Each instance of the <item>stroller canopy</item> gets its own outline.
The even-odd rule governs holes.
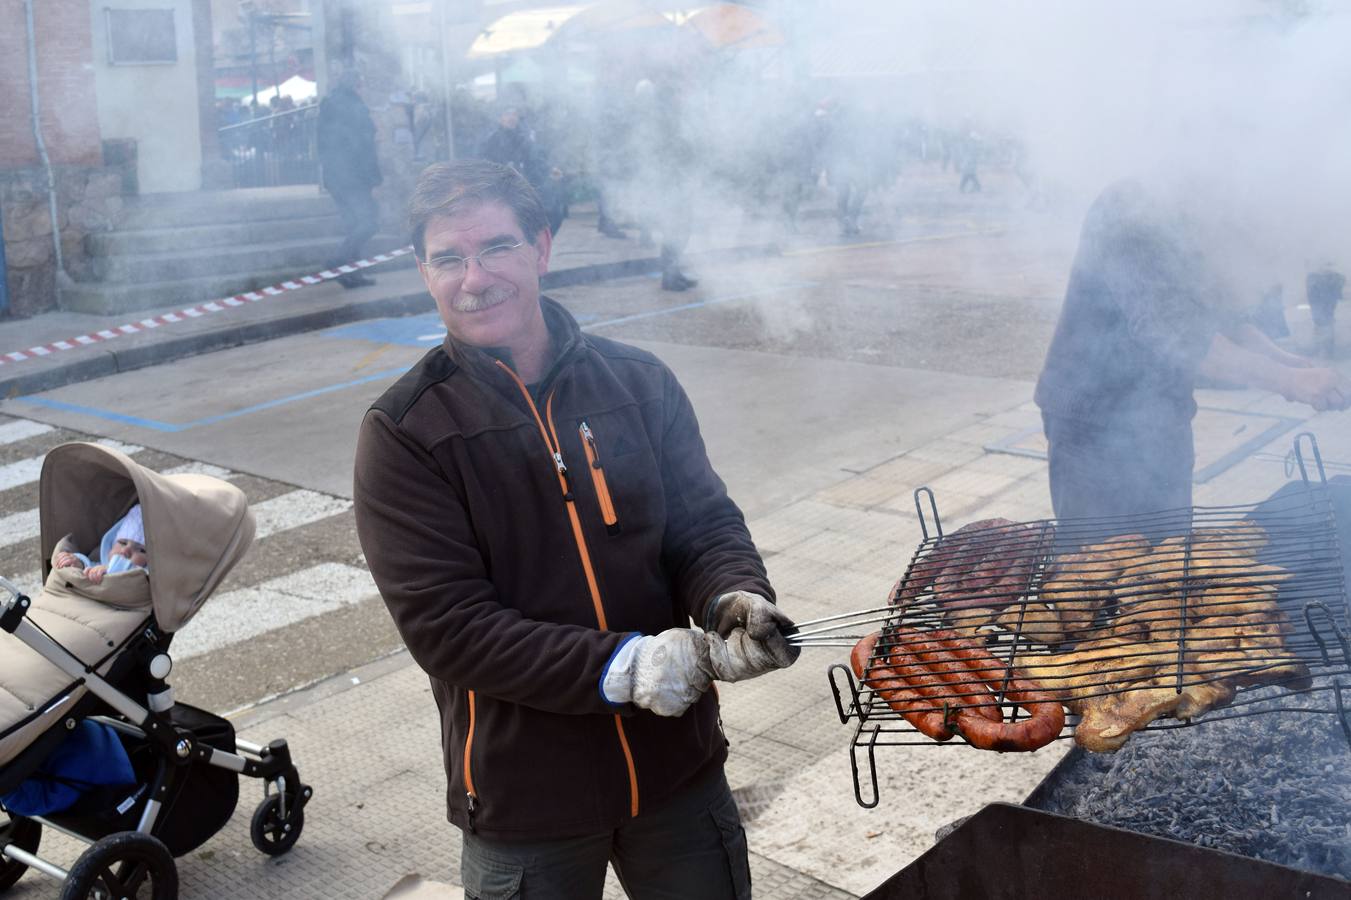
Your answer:
[[[75,442],[55,447],[45,458],[40,479],[40,502],[42,570],[44,581],[50,572],[50,559],[60,539],[70,533],[80,549],[97,548],[103,533],[136,503],[141,503],[149,562],[149,579],[156,622],[166,632],[175,632],[185,625],[251,545],[256,524],[243,492],[231,484],[209,476],[190,474],[163,475],[140,465],[121,452],[95,444]]]

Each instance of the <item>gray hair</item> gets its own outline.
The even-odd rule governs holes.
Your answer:
[[[410,201],[408,222],[416,255],[420,259],[425,259],[425,232],[428,223],[433,216],[452,216],[464,210],[493,202],[501,203],[511,210],[527,242],[533,245],[539,233],[548,228],[548,217],[536,192],[526,179],[511,167],[490,161],[469,159],[431,164],[419,177]]]

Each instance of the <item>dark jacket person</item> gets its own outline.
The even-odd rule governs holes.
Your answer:
[[[360,78],[352,72],[339,79],[336,86],[320,104],[317,126],[317,148],[324,187],[334,199],[343,223],[344,238],[330,262],[330,268],[360,260],[363,246],[376,232],[378,225],[378,208],[371,190],[382,182],[376,151],[375,138],[376,129],[368,108],[358,93]],[[356,287],[374,283],[357,271],[343,275],[336,280],[345,287]]]
[[[376,401],[361,425],[355,471],[356,525],[374,577],[414,660],[428,673],[441,715],[449,820],[463,830],[462,876],[468,896],[508,896],[510,886],[537,898],[599,898],[609,860],[630,890],[707,898],[750,897],[745,841],[722,769],[727,750],[711,680],[749,678],[791,663],[796,654],[779,633],[789,620],[775,609],[765,571],[740,512],[709,463],[690,401],[670,370],[649,352],[584,333],[563,306],[539,294],[539,278],[547,269],[552,241],[538,197],[519,173],[506,166],[473,160],[429,167],[418,181],[410,218],[420,270],[447,326],[447,338]]]
[[[1139,183],[1128,181],[1111,186],[1095,201],[1085,220],[1061,315],[1035,392],[1048,440],[1050,486],[1055,513],[1061,518],[1131,515],[1190,506],[1194,451],[1191,421],[1198,409],[1192,395],[1199,374],[1232,385],[1266,388],[1319,409],[1344,409],[1351,400],[1351,392],[1336,373],[1280,349],[1244,319],[1215,260],[1229,248],[1202,245],[1204,210],[1181,210],[1150,195]]]

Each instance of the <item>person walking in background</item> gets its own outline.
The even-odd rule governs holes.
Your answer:
[[[959,185],[959,193],[981,193],[982,186],[978,176],[978,168],[983,151],[983,142],[981,136],[968,124],[963,126],[958,148],[958,163],[961,174]]]
[[[671,73],[659,83],[647,78],[639,79],[634,88],[630,157],[634,162],[637,176],[633,185],[633,203],[639,210],[645,229],[658,233],[660,246],[661,289],[672,291],[684,291],[697,286],[698,281],[682,272],[683,253],[691,236],[693,215],[691,184],[694,152],[682,130],[680,99]]]
[[[1314,344],[1317,353],[1331,359],[1335,353],[1335,310],[1343,295],[1345,277],[1329,263],[1306,276],[1306,293],[1314,325]]]
[[[330,268],[360,259],[362,248],[378,229],[378,207],[372,191],[382,180],[375,147],[375,126],[369,110],[358,92],[361,85],[359,73],[349,71],[340,77],[335,87],[320,104],[317,127],[317,147],[321,168],[323,185],[333,198],[342,220],[344,237],[329,265]],[[358,272],[340,275],[337,281],[347,289],[373,284],[374,280]]]
[[[502,111],[497,124],[484,139],[477,155],[483,159],[512,167],[529,181],[539,195],[547,213],[551,234],[556,236],[568,211],[563,185],[563,172],[549,162],[549,153],[540,143],[537,134],[522,121],[519,107],[507,107]]]

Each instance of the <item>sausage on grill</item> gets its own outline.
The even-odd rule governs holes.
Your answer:
[[[1057,738],[1065,723],[1062,705],[1033,681],[1007,673],[1008,667],[977,642],[944,630],[897,629],[887,632],[895,646],[873,662],[880,634],[869,634],[852,649],[851,664],[859,679],[920,731],[935,740],[946,741],[957,732],[973,747],[1001,752],[1036,750]],[[997,690],[1028,713],[1028,719],[1006,724],[995,701]]]
[[[903,674],[880,661],[869,663],[880,635],[872,632],[856,644],[851,653],[851,665],[860,682],[870,688],[892,708],[898,712],[915,728],[935,741],[947,741],[956,733],[945,721],[944,713],[934,709],[934,704],[925,699],[923,690],[912,686]]]

